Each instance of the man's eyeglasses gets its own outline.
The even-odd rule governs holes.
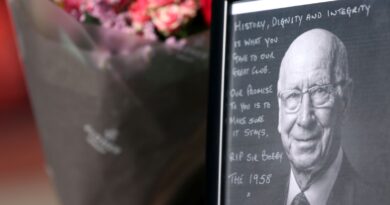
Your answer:
[[[278,92],[278,96],[281,100],[283,106],[286,112],[293,113],[297,112],[300,108],[303,96],[305,93],[309,93],[311,104],[314,108],[321,108],[331,106],[334,102],[336,91],[336,87],[341,83],[336,83],[334,84],[329,84],[314,86],[308,89],[302,91],[297,89],[287,90],[282,91]]]

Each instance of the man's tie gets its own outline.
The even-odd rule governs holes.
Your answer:
[[[297,194],[293,200],[291,204],[292,205],[310,205],[310,204],[305,196],[303,192],[302,192],[298,194]]]

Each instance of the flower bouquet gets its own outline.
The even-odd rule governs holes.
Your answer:
[[[45,0],[8,0],[8,4],[11,9],[18,39],[20,56],[23,62],[34,112],[44,148],[47,165],[47,170],[53,181],[63,205],[152,204],[202,204],[203,191],[204,135],[206,113],[208,64],[208,32],[200,32],[208,25],[200,13],[200,4],[194,0],[139,0],[135,1],[115,0],[53,1]]]

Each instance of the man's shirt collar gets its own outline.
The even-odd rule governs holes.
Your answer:
[[[331,191],[338,175],[342,163],[343,153],[342,149],[340,147],[336,158],[326,172],[317,179],[314,182],[304,193],[310,204],[311,205],[326,205],[328,199]],[[296,195],[300,193],[301,191],[296,181],[294,174],[291,169],[290,173],[290,177],[289,188],[288,192],[287,205],[290,205]]]

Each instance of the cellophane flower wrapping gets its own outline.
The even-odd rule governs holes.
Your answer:
[[[39,130],[47,164],[47,170],[53,181],[61,202],[64,205],[187,204],[199,204],[203,202],[203,174],[207,85],[208,79],[208,32],[187,37],[184,44],[169,46],[165,43],[147,40],[138,36],[96,26],[82,25],[71,16],[47,0],[8,0],[8,5],[12,12],[22,61],[23,61],[34,113]]]

